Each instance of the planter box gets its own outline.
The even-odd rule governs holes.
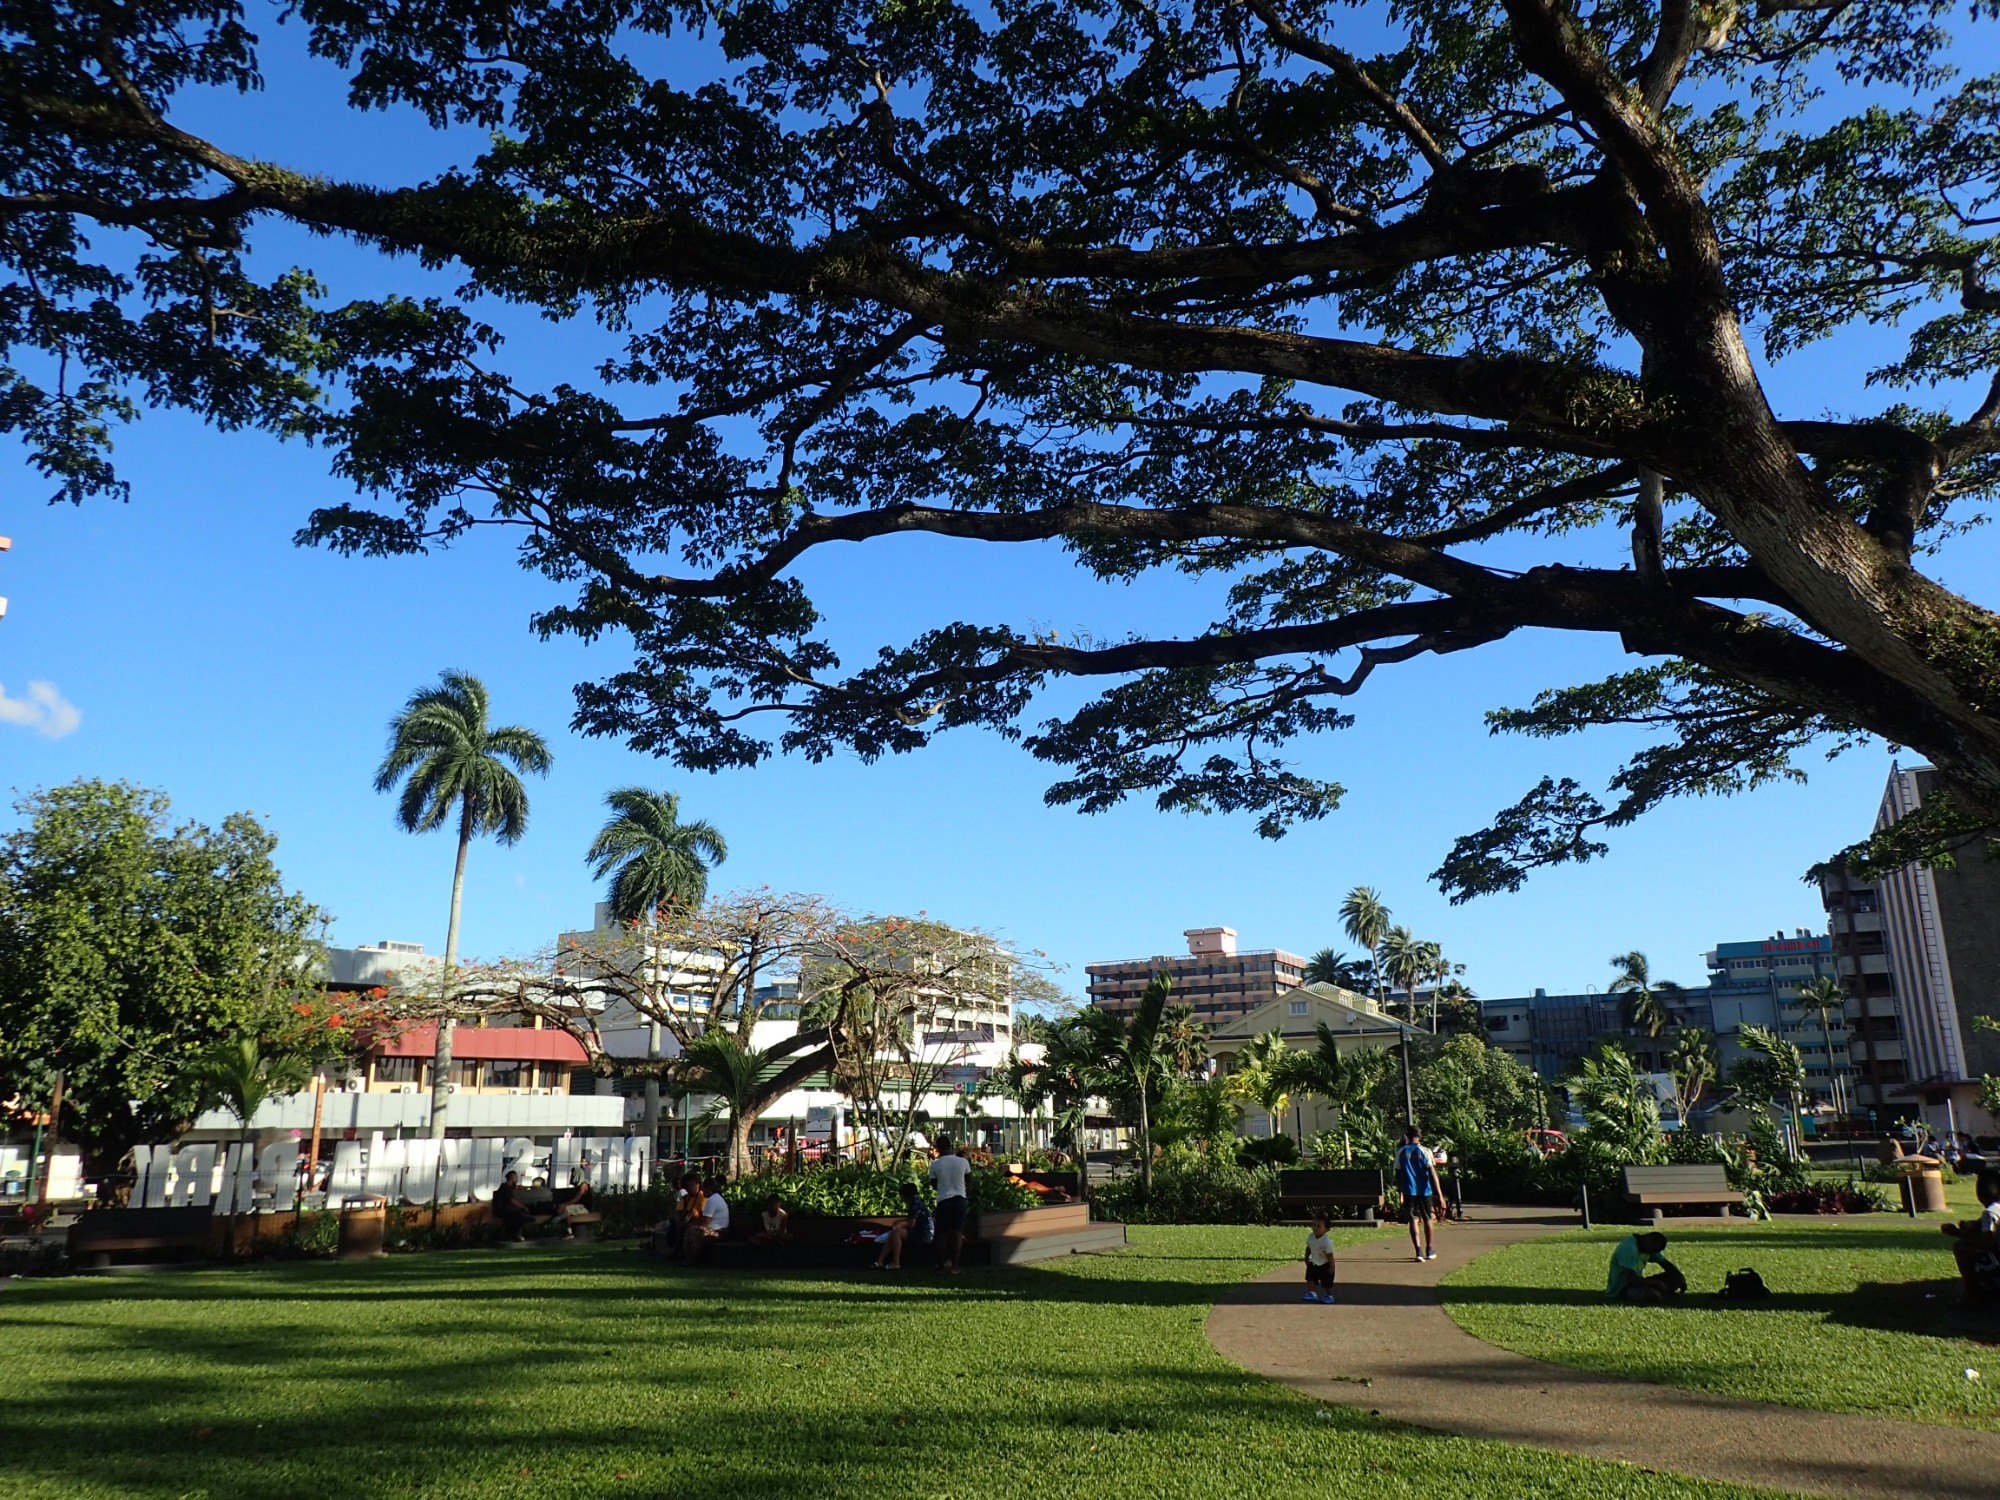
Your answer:
[[[1081,1202],[1043,1205],[1027,1209],[980,1213],[973,1216],[969,1229],[977,1238],[990,1239],[1076,1232],[1088,1228],[1090,1223],[1089,1205]]]

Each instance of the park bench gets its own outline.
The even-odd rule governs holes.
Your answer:
[[[97,1209],[82,1214],[68,1230],[68,1249],[72,1259],[98,1267],[109,1265],[112,1252],[207,1250],[213,1210],[208,1206],[202,1207]]]
[[[1286,1217],[1292,1217],[1294,1211],[1309,1214],[1326,1213],[1331,1217],[1342,1217],[1345,1210],[1354,1210],[1364,1222],[1373,1223],[1383,1198],[1383,1180],[1380,1171],[1367,1169],[1291,1169],[1279,1172],[1279,1207]]]
[[[1714,1207],[1719,1215],[1726,1217],[1730,1208],[1742,1205],[1743,1194],[1728,1187],[1726,1168],[1719,1164],[1696,1165],[1629,1166],[1624,1169],[1625,1193],[1634,1204],[1649,1209],[1655,1223],[1664,1218],[1667,1207]]]

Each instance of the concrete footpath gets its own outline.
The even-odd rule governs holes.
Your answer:
[[[1299,1267],[1290,1265],[1244,1284],[1219,1303],[1206,1323],[1209,1339],[1226,1359],[1319,1398],[1437,1431],[1549,1449],[1767,1489],[1873,1500],[1991,1500],[2000,1495],[2000,1434],[1747,1402],[1549,1365],[1490,1345],[1461,1331],[1443,1311],[1435,1291],[1441,1277],[1480,1255],[1515,1241],[1575,1226],[1573,1214],[1468,1208],[1468,1221],[1442,1227],[1436,1239],[1437,1261],[1418,1264],[1403,1234],[1344,1250],[1339,1257],[1338,1306],[1305,1306]]]

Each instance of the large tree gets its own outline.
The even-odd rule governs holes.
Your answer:
[[[273,858],[277,839],[247,814],[232,815],[218,827],[170,823],[167,797],[124,783],[81,781],[27,796],[14,805],[22,826],[0,840],[0,1094],[48,1108],[58,1069],[64,1084],[59,1136],[82,1147],[92,1173],[110,1172],[134,1144],[172,1140],[210,1101],[215,1049],[264,1039],[277,1049],[320,1048],[347,1035],[338,1015],[325,1010],[318,977],[318,910],[285,888]]]
[[[1618,724],[1655,737],[1599,792],[1553,774],[1451,851],[1438,873],[1454,897],[1516,885],[1529,869],[1599,853],[1604,832],[1674,794],[1728,792],[1794,773],[1799,752],[1874,736],[1930,758],[1945,789],[1871,851],[1893,861],[2000,823],[2000,615],[1940,581],[2000,477],[2000,289],[1993,276],[2000,86],[1952,69],[1952,44],[1990,21],[1989,7],[1873,0],[1569,5],[1563,0],[1082,0],[1075,5],[605,2],[555,11],[515,0],[306,0],[268,18],[268,46],[345,71],[350,108],[411,110],[455,164],[419,181],[307,174],[271,158],[271,134],[343,136],[293,91],[258,94],[261,46],[233,0],[23,0],[0,17],[0,334],[12,356],[0,415],[63,494],[116,491],[111,429],[142,403],[314,438],[363,498],[313,514],[303,535],[348,552],[414,553],[484,525],[521,538],[524,562],[576,591],[540,629],[630,635],[631,666],[579,690],[578,723],[694,767],[914,748],[945,728],[993,725],[1062,770],[1050,799],[1094,810],[1142,792],[1166,807],[1251,810],[1267,834],[1332,808],[1341,788],[1284,757],[1283,741],[1348,723],[1347,700],[1374,671],[1543,629],[1585,633],[1641,660],[1494,716],[1494,727],[1550,736]],[[1011,548],[1054,543],[1102,578],[1211,573],[1229,586],[1221,618],[1142,638],[1111,621],[1071,639],[1017,621],[952,620],[844,666],[798,571],[818,549],[857,543],[904,567],[914,533]],[[303,231],[439,270],[433,296],[352,297],[253,248]],[[601,340],[509,357],[507,310],[598,322]],[[1830,380],[1790,411],[1770,393],[1769,368],[1798,356]],[[1105,686],[1055,718],[1029,718],[1040,688],[1069,676]]]

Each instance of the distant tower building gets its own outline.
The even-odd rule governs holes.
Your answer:
[[[1234,1019],[1303,985],[1306,959],[1278,949],[1238,951],[1236,930],[1228,927],[1206,927],[1186,930],[1188,953],[1099,962],[1086,965],[1090,1004],[1118,1013],[1129,1012],[1154,974],[1165,973],[1173,980],[1172,1001],[1191,1004],[1198,1019],[1211,1025]]]
[[[1983,835],[1972,835],[1956,850],[1953,869],[1913,863],[1885,875],[1878,884],[1885,950],[1901,1021],[1909,1080],[1900,1095],[1919,1106],[1933,1125],[1989,1134],[2000,1126],[1975,1104],[1980,1076],[2000,1073],[2000,1034],[1974,1026],[1979,1017],[2000,1019],[2000,864],[1987,857]],[[1878,832],[1914,813],[1932,793],[1936,773],[1930,768],[1892,766],[1876,822]]]

